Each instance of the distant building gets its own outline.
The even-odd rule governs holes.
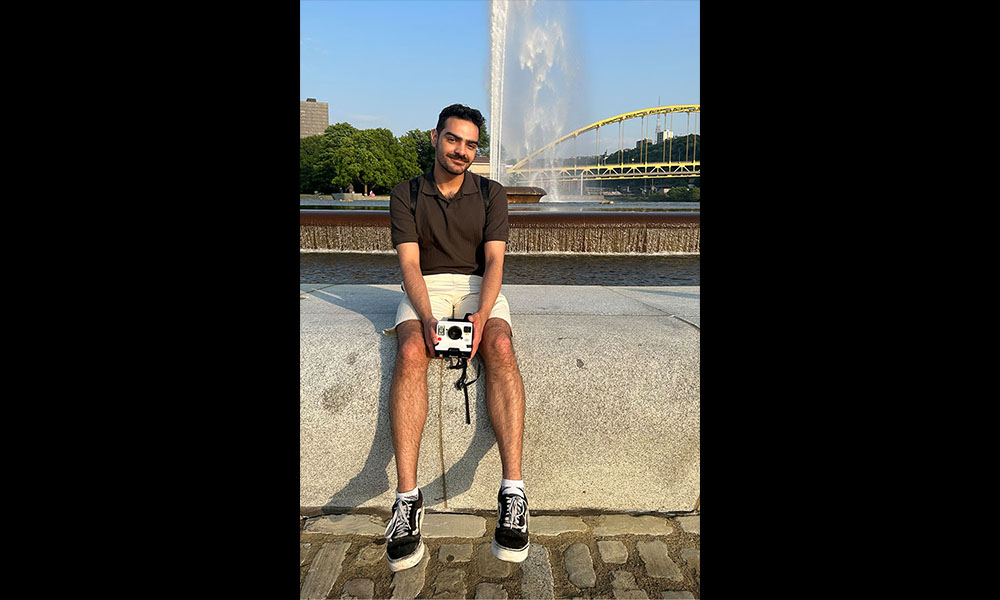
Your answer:
[[[657,133],[657,138],[656,143],[658,144],[663,142],[665,137],[668,139],[672,139],[674,136],[674,132],[670,130],[666,130],[665,132],[659,131]]]
[[[307,98],[307,101],[300,101],[300,139],[306,137],[316,135],[323,134],[329,125],[329,120],[328,103],[324,102],[317,102],[315,98]]]
[[[490,177],[490,158],[483,156],[476,156],[469,168],[471,172],[481,176]]]
[[[639,149],[643,146],[643,142],[646,146],[653,144],[652,140],[646,138],[644,139],[640,139],[636,141],[635,149]]]

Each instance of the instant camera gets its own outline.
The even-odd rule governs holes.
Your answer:
[[[438,321],[436,333],[435,357],[450,357],[467,358],[471,357],[473,338],[473,326],[467,315],[464,319],[447,318]]]

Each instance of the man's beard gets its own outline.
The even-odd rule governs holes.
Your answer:
[[[471,161],[460,163],[464,165],[456,170],[452,165],[448,157],[442,153],[438,153],[437,161],[444,170],[454,175],[462,175],[471,165]],[[464,159],[456,157],[451,157],[456,161],[463,161]]]

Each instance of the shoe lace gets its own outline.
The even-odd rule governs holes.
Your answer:
[[[402,500],[397,500],[393,505],[393,515],[385,531],[385,538],[392,539],[409,534],[412,531],[409,522],[412,505]]]
[[[502,497],[506,502],[505,510],[502,511],[502,519],[501,523],[502,527],[510,529],[517,529],[522,531],[526,529],[526,523],[523,519],[527,507],[525,499],[520,494],[509,494]],[[518,526],[517,523],[524,523]]]

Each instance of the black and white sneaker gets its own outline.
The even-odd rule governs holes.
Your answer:
[[[526,497],[515,492],[502,490],[498,494],[498,520],[491,546],[493,555],[500,560],[509,562],[520,563],[526,559],[529,547],[528,534],[528,521],[529,515]],[[508,490],[513,488],[504,488]]]
[[[418,564],[423,557],[425,551],[425,547],[421,539],[421,531],[423,516],[423,501],[422,492],[418,491],[417,499],[397,499],[392,506],[392,516],[385,531],[386,545],[386,556],[390,570],[394,572],[410,568]]]

